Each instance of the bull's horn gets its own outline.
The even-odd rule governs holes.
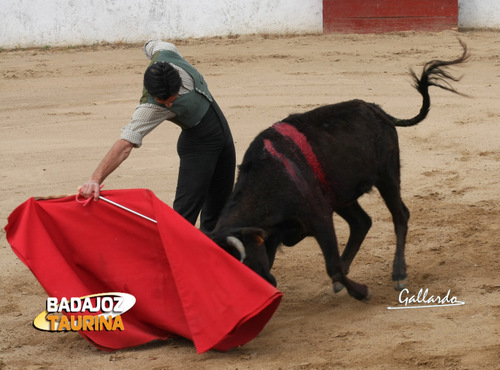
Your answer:
[[[230,236],[226,238],[228,244],[234,247],[239,251],[240,255],[240,262],[242,262],[245,260],[246,256],[245,249],[241,241],[235,237],[234,236]]]

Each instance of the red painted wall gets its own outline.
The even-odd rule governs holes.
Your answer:
[[[340,32],[355,33],[376,33],[411,30],[440,31],[446,29],[456,29],[458,24],[458,0],[323,0],[323,25],[324,33]]]

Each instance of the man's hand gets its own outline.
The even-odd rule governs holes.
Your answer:
[[[99,200],[101,186],[98,182],[88,181],[82,185],[80,189],[80,193],[84,198],[88,198],[92,196],[93,195],[95,201]]]

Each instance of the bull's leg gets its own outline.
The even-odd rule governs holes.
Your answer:
[[[315,236],[322,250],[324,257],[328,274],[334,283],[338,281],[345,287],[350,295],[359,300],[368,301],[371,297],[371,293],[366,285],[357,283],[347,278],[342,263],[338,249],[337,241],[333,225],[333,223],[329,223],[320,226],[316,228]]]
[[[279,244],[279,240],[275,239],[277,238],[272,238],[267,239],[266,242],[266,252],[268,256],[270,269],[272,269],[274,262],[277,249]]]
[[[346,274],[348,272],[351,264],[367,234],[372,225],[372,222],[370,217],[361,207],[357,201],[356,202],[346,207],[339,209],[336,211],[348,224],[350,228],[350,235],[342,256],[342,261],[345,267]]]
[[[405,247],[408,228],[408,222],[410,214],[408,209],[403,202],[400,195],[400,189],[399,176],[389,176],[380,180],[377,187],[388,208],[392,215],[396,237],[396,250],[393,265],[393,270],[392,277],[394,284],[396,290],[403,290],[407,285],[406,280],[407,276],[405,258]]]
[[[345,273],[348,274],[351,264],[367,234],[372,224],[371,218],[361,207],[357,201],[336,211],[348,224],[350,228],[350,233],[349,238],[341,258]],[[345,287],[340,282],[336,281],[334,284],[334,291],[338,292]]]

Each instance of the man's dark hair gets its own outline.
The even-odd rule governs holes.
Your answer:
[[[167,62],[156,62],[148,67],[144,75],[144,85],[147,91],[154,97],[161,99],[167,99],[179,92],[181,84],[181,79],[178,71]]]

